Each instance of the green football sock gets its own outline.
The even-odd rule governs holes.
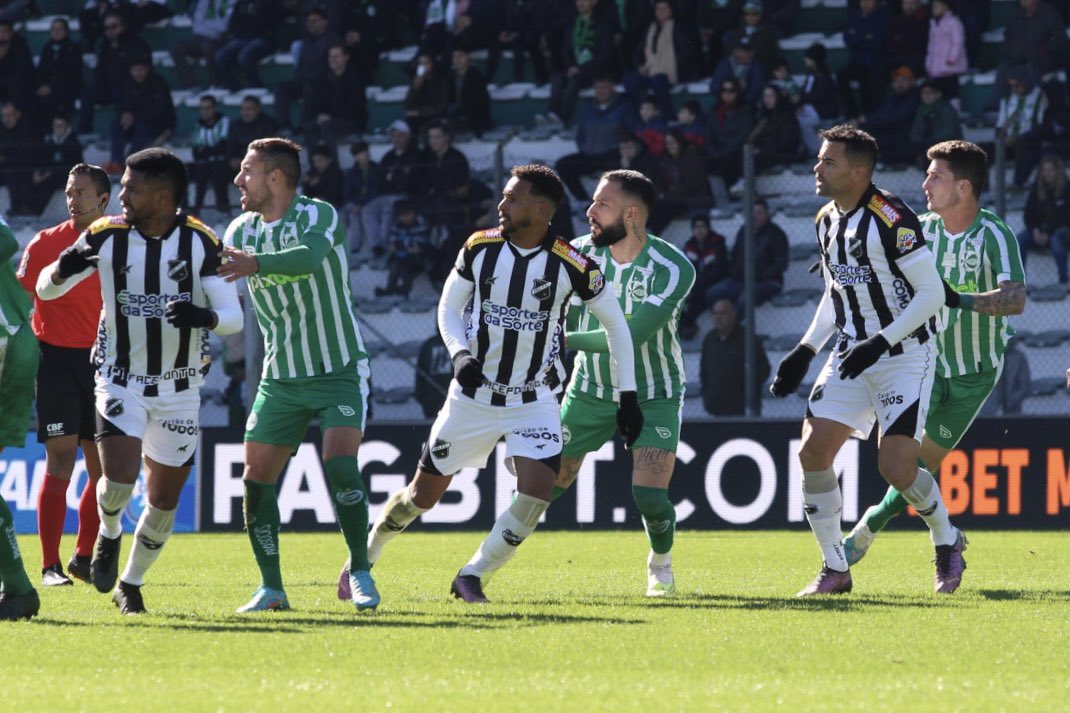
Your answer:
[[[866,526],[874,534],[884,529],[888,522],[906,509],[908,505],[907,501],[894,487],[889,487],[883,499],[866,518]]]
[[[568,488],[564,488],[554,484],[551,497],[551,502],[556,500],[568,490]]]
[[[650,545],[655,554],[666,554],[672,549],[676,518],[675,510],[668,496],[667,489],[632,485],[632,492],[634,501],[643,518]]]
[[[8,594],[16,595],[28,593],[32,590],[32,586],[26,574],[16,538],[12,513],[3,498],[0,498],[0,583],[4,592]]]
[[[338,521],[350,554],[350,570],[355,571],[370,569],[367,553],[368,527],[368,507],[366,494],[357,459],[353,456],[339,456],[325,462],[325,468],[329,487]]]
[[[274,485],[244,479],[245,493],[245,525],[261,575],[263,586],[282,591],[283,589],[280,564],[279,545],[280,514]]]

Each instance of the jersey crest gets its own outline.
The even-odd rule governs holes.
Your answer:
[[[866,206],[889,228],[901,220],[901,215],[897,209],[892,206],[889,202],[878,194],[874,194]],[[900,251],[905,253],[905,250]]]
[[[478,231],[470,236],[465,245],[466,249],[470,250],[479,245],[490,243],[504,242],[504,237],[501,233],[500,228]]]
[[[564,241],[559,239],[554,242],[552,249],[552,253],[558,256],[579,270],[584,271],[588,269],[588,260],[583,254]]]

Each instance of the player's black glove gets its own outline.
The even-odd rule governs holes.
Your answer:
[[[644,418],[639,406],[636,391],[621,391],[617,416],[618,429],[625,442],[625,447],[630,448],[635,442],[639,436],[643,426]]]
[[[776,397],[781,398],[793,393],[797,390],[808,371],[815,354],[811,348],[803,344],[799,344],[783,358],[777,368],[775,377],[769,388],[771,394]]]
[[[462,350],[452,357],[454,369],[454,377],[463,388],[478,388],[483,385],[484,381],[481,362],[467,350]]]
[[[196,306],[191,302],[183,300],[174,300],[167,303],[165,310],[165,316],[169,324],[177,328],[206,328],[210,329],[216,326],[218,318],[214,312],[208,308]]]
[[[942,281],[944,293],[944,305],[950,308],[956,308],[960,307],[961,299],[958,292],[953,289],[946,281]]]
[[[850,349],[842,355],[839,370],[841,380],[848,378],[854,379],[875,363],[891,347],[883,335],[878,334],[874,336],[858,342]]]
[[[57,265],[56,275],[62,279],[66,279],[87,269],[96,267],[98,258],[92,254],[88,247],[84,250],[79,250],[75,245],[62,252]]]

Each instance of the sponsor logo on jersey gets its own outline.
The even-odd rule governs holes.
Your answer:
[[[122,399],[113,397],[106,399],[104,411],[105,415],[111,417],[116,417],[120,415],[124,412],[124,408]]]
[[[591,293],[595,295],[599,294],[604,289],[605,281],[603,273],[597,269],[592,269],[588,275],[588,287]]]
[[[941,259],[941,267],[947,269],[953,269],[957,267],[958,259],[956,255],[950,251],[945,253],[944,253]]]
[[[549,281],[541,277],[536,277],[533,281],[530,293],[532,297],[541,301],[550,297],[552,289],[552,283]]]
[[[339,505],[348,506],[352,506],[361,502],[364,497],[364,492],[357,489],[347,489],[338,491],[335,495],[335,500]]]
[[[448,457],[452,444],[449,442],[442,439],[436,439],[430,450],[432,455],[437,458],[443,459]]]
[[[909,228],[902,227],[897,230],[896,247],[900,254],[906,253],[915,247],[918,243],[918,237],[915,231]]]
[[[521,308],[499,305],[488,298],[482,302],[481,308],[484,322],[489,326],[497,326],[503,329],[521,332],[526,331],[538,332],[543,331],[550,316],[549,311],[532,311]]]
[[[892,284],[897,303],[900,309],[905,309],[909,303],[911,298],[910,292],[905,281],[900,278],[896,278]]]
[[[346,405],[338,405],[337,407],[341,414],[346,417],[352,417],[356,415],[356,410],[350,406]]]
[[[130,228],[120,214],[114,216],[106,216],[98,219],[91,224],[88,229],[90,234],[97,234],[105,230],[113,228]]]
[[[528,439],[535,440],[544,440],[556,443],[560,442],[560,438],[558,434],[553,432],[549,429],[544,427],[529,427],[531,428],[515,429],[512,434]]]
[[[885,199],[879,195],[873,195],[868,203],[868,208],[876,214],[887,227],[891,227],[902,219],[899,212]]]
[[[588,269],[589,261],[583,254],[564,241],[556,240],[552,248],[552,253],[560,257],[578,269],[585,271]]]
[[[903,402],[903,396],[893,391],[878,393],[878,399],[884,407],[895,405],[901,405]]]
[[[477,232],[470,236],[465,245],[466,249],[470,250],[481,244],[495,243],[504,241],[504,236],[502,236],[500,229],[490,229]]]
[[[834,281],[841,286],[847,286],[866,283],[873,281],[873,275],[871,265],[846,265],[833,263],[828,265]]]
[[[189,265],[187,261],[182,259],[169,259],[167,273],[169,278],[175,281],[186,280],[189,276]]]
[[[120,306],[120,312],[126,317],[150,319],[160,319],[164,318],[165,307],[168,302],[176,300],[187,301],[192,301],[190,293],[184,292],[177,294],[151,294],[137,293],[127,290],[123,290],[116,296],[116,300]]]

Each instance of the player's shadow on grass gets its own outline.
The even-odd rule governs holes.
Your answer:
[[[1051,603],[1056,602],[1070,602],[1070,591],[1063,591],[1047,589],[1037,590],[982,589],[981,589],[976,591],[982,598],[992,601],[1021,601]]]
[[[683,609],[717,609],[767,611],[775,610],[856,611],[869,611],[880,608],[907,608],[914,609],[926,607],[935,608],[949,606],[951,602],[938,599],[920,600],[914,597],[889,595],[855,594],[802,598],[797,598],[789,594],[779,597],[714,594],[685,594],[653,601],[649,599],[632,597],[617,601],[617,605],[648,609],[652,607]],[[598,603],[593,600],[580,600],[592,605]]]

